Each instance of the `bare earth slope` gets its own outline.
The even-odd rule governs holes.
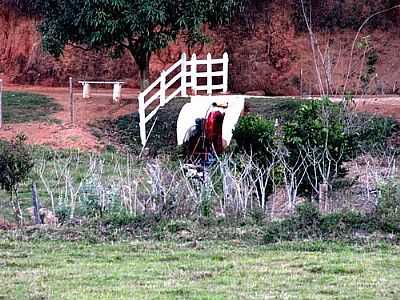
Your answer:
[[[293,2],[286,0],[274,0],[256,2],[245,17],[230,26],[211,30],[204,28],[212,37],[212,43],[190,49],[181,41],[171,44],[168,48],[153,55],[151,61],[151,75],[154,79],[165,68],[179,59],[181,52],[203,56],[208,52],[218,57],[226,50],[230,56],[230,89],[235,92],[257,91],[261,95],[299,95],[301,85],[304,93],[318,92],[312,54],[308,35],[303,31],[299,30],[293,17]],[[58,85],[65,86],[70,75],[77,79],[123,79],[132,87],[137,87],[138,74],[136,65],[128,54],[117,60],[111,60],[106,53],[85,52],[77,49],[67,48],[63,57],[57,60],[44,53],[41,47],[40,36],[36,31],[38,20],[18,15],[13,11],[0,7],[0,78],[6,78],[14,83],[23,84]],[[400,26],[385,22],[382,26],[368,27],[361,33],[360,38],[368,37],[369,51],[377,57],[370,80],[368,94],[400,92],[400,57],[397,52],[400,47]],[[332,86],[340,89],[343,84],[343,78],[348,66],[350,50],[356,31],[350,27],[332,29],[331,31],[321,30],[314,26],[320,47],[332,79]],[[353,28],[370,12],[378,10],[379,6],[373,7],[354,1],[324,1],[325,7],[313,12],[315,19],[325,13],[336,13],[335,5],[342,5],[347,19],[355,19]],[[358,81],[365,69],[359,64],[363,59],[363,50],[356,46],[350,88],[355,90],[360,88]],[[400,8],[391,15],[384,15],[374,18],[373,22],[389,20],[400,20]],[[338,15],[328,15],[327,20],[337,21]],[[360,17],[358,11],[367,13]]]

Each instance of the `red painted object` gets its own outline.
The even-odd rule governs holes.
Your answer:
[[[213,111],[208,114],[205,124],[205,135],[207,140],[210,144],[211,146],[212,144],[217,155],[223,153],[224,148],[223,150],[222,128],[225,115],[225,114],[219,111]]]

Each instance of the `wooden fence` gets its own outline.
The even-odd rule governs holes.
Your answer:
[[[212,95],[214,91],[218,91],[226,93],[228,89],[228,72],[229,58],[226,52],[221,59],[212,59],[211,53],[207,55],[206,59],[197,59],[195,53],[188,61],[186,54],[182,54],[182,58],[168,69],[162,72],[159,78],[155,81],[145,90],[138,96],[140,121],[140,134],[142,145],[145,146],[149,137],[146,131],[146,125],[157,113],[160,108],[164,106],[173,99],[178,96],[184,97],[188,96],[188,89],[191,89],[191,94],[196,95],[200,92],[204,92],[208,95]],[[221,66],[218,70],[214,70],[218,64]],[[203,82],[199,82],[198,78],[203,78]],[[220,78],[220,82],[216,84],[217,78]]]

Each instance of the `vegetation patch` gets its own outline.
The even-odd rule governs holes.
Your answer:
[[[47,122],[52,122],[56,121],[50,116],[53,114],[61,110],[61,106],[49,97],[36,94],[16,92],[4,92],[3,97],[3,121],[6,123],[27,123],[36,121]]]

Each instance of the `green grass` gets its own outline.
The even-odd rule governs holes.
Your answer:
[[[34,121],[38,121],[55,122],[56,120],[52,119],[50,115],[61,110],[61,106],[54,102],[54,100],[46,96],[28,93],[14,92],[5,92],[3,95],[3,117],[4,123],[26,123]]]
[[[0,244],[0,299],[400,299],[400,250],[399,246],[361,247],[333,243],[309,242],[286,243],[273,246],[262,246],[250,247],[225,243],[200,242],[195,249],[189,244],[142,241],[107,244],[90,244],[83,242],[50,241],[32,242],[12,241],[2,240]]]

